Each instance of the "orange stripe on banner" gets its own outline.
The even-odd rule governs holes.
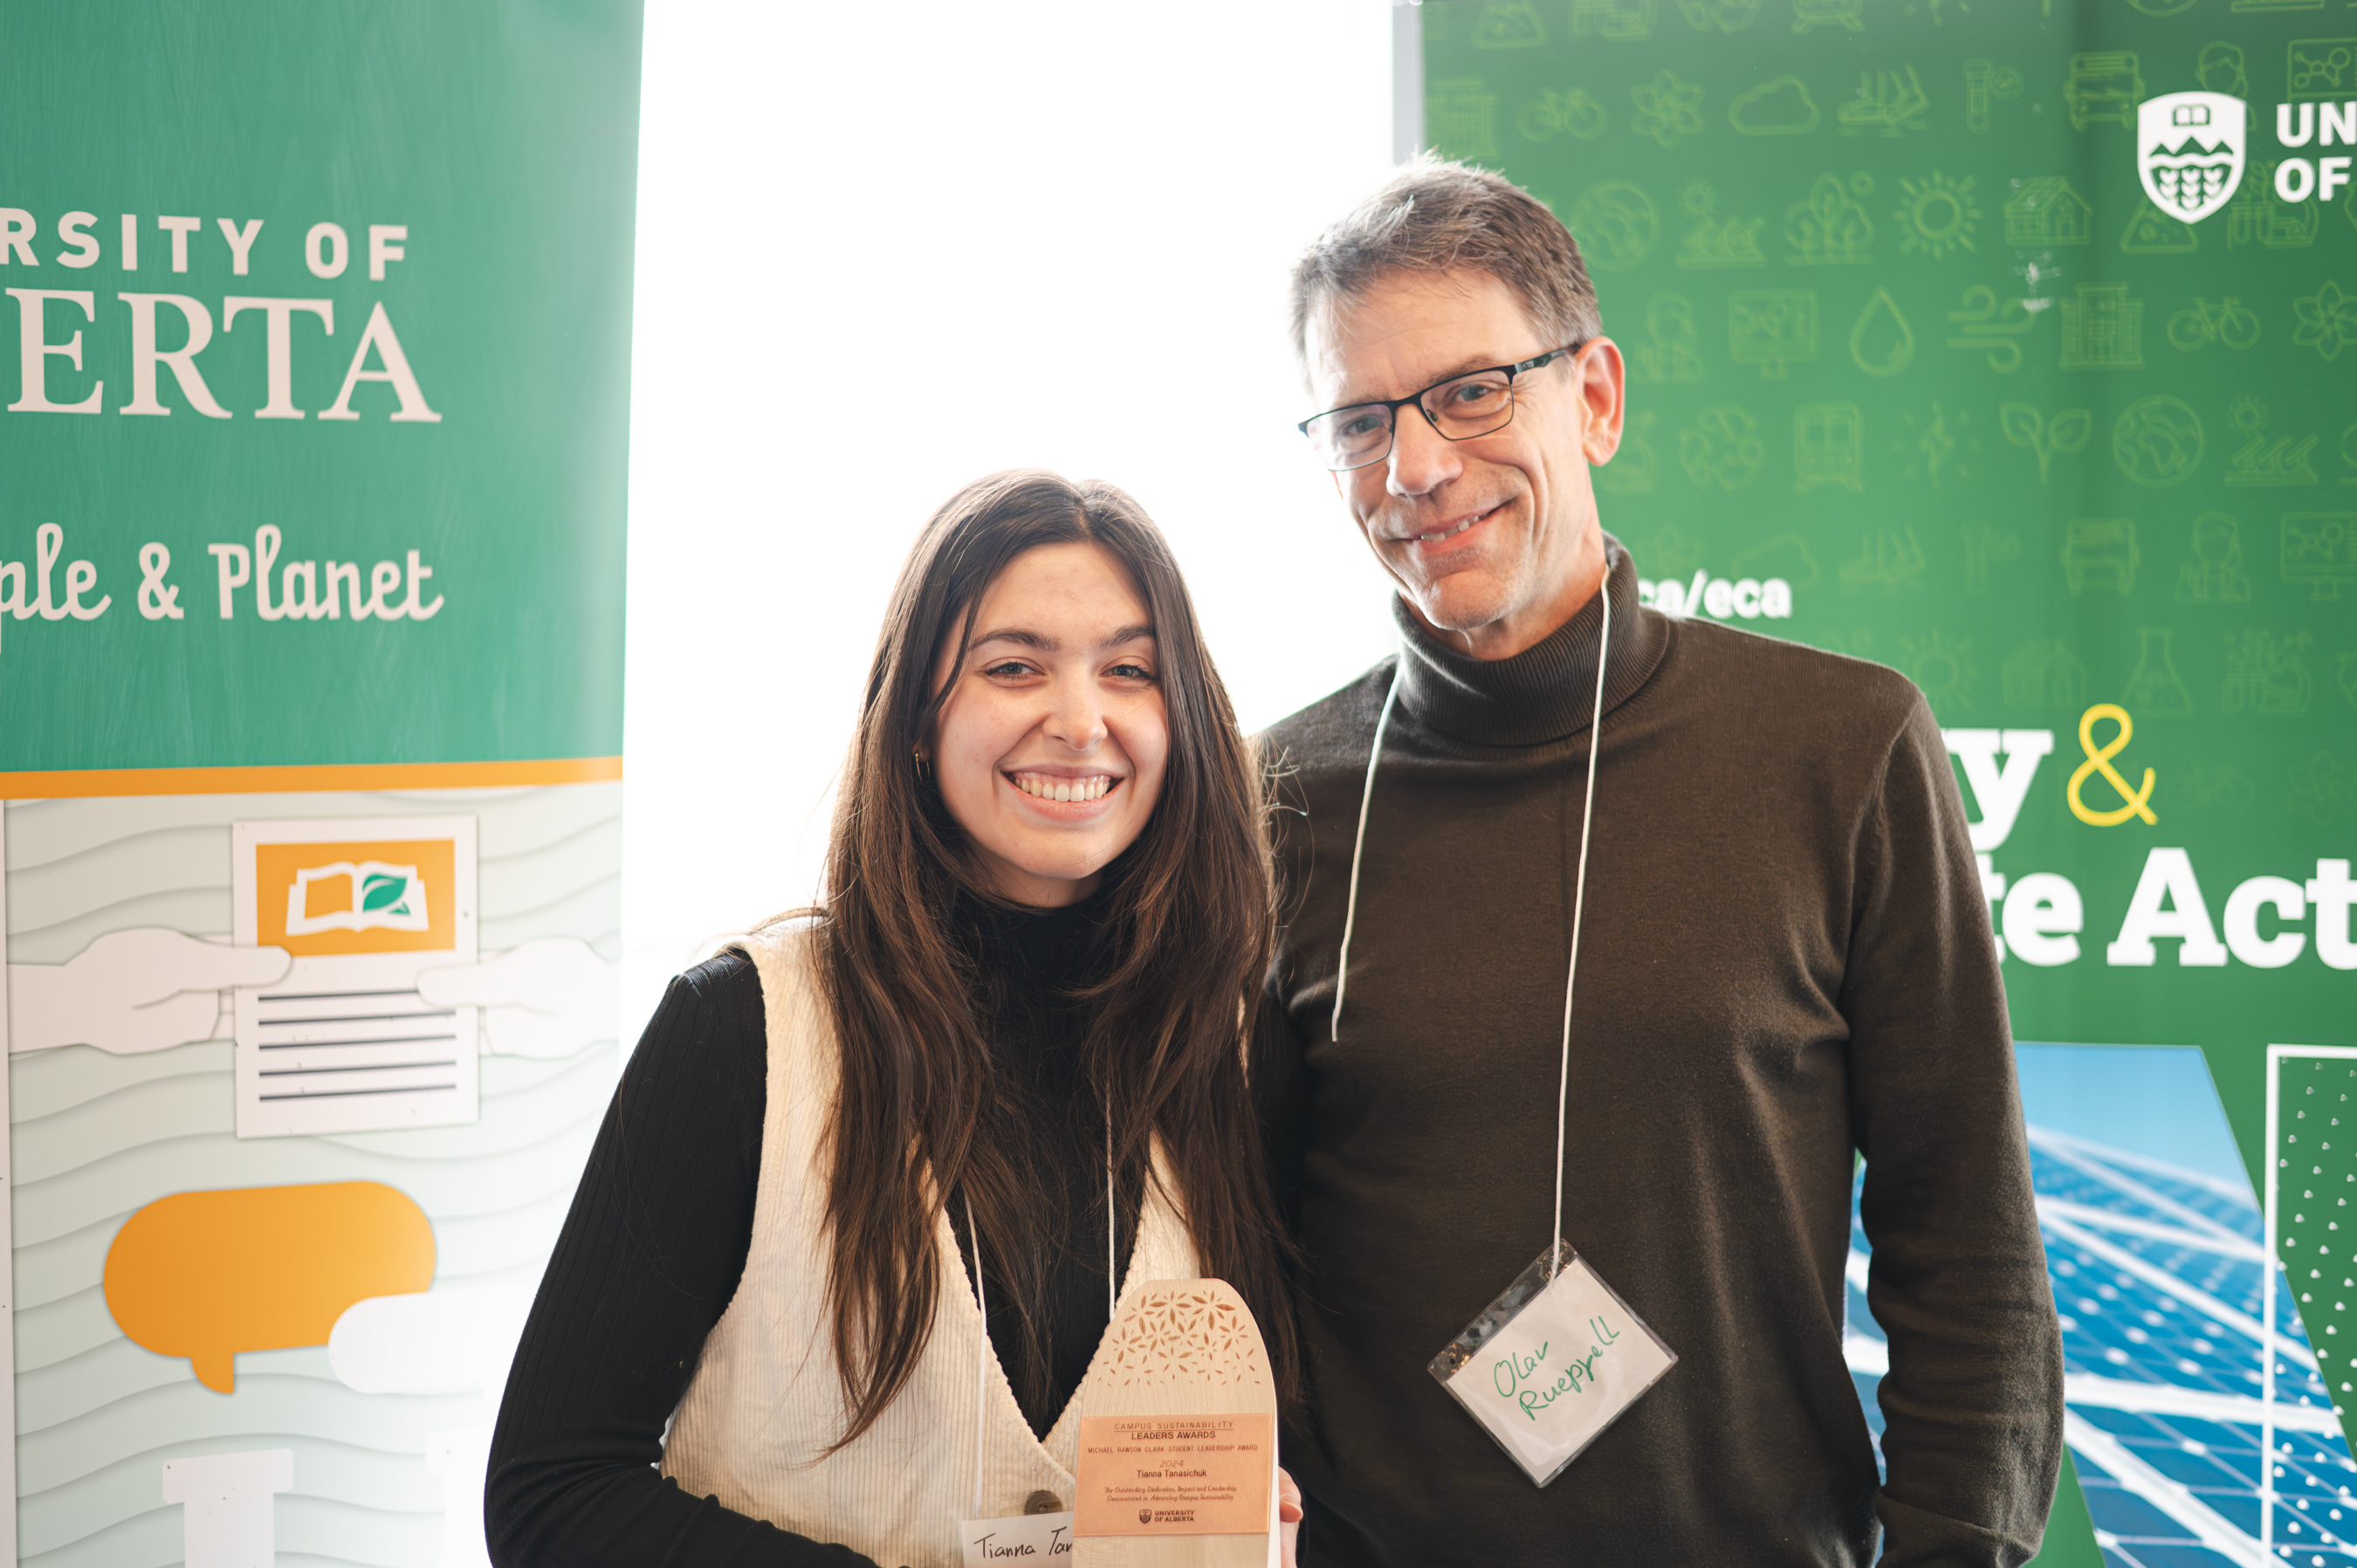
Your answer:
[[[623,758],[612,757],[446,763],[280,766],[0,772],[0,799],[48,799],[117,796],[316,791],[364,791],[521,787],[620,780]]]

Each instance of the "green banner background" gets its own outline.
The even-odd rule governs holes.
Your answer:
[[[1893,664],[1921,684],[1944,726],[2051,730],[2055,741],[1994,868],[2071,877],[2086,906],[2075,962],[2006,965],[2017,1035],[2034,1039],[2198,1044],[2231,1054],[2221,1082],[2249,1155],[2256,1156],[2256,1050],[2269,1040],[2347,1044],[2357,985],[2307,947],[2287,968],[2184,967],[2166,941],[2152,967],[2113,967],[2104,957],[2152,847],[2186,848],[2215,921],[2230,889],[2260,874],[2305,882],[2319,859],[2357,855],[2357,560],[2349,544],[2313,566],[2286,542],[2286,516],[2357,513],[2356,294],[2357,199],[2288,207],[2269,195],[2273,114],[2297,41],[2339,25],[2317,11],[2153,0],[2151,6],[1825,0],[1577,0],[1572,5],[1426,5],[1427,135],[1444,151],[1499,167],[1550,201],[1580,235],[1632,381],[1630,441],[1599,478],[1604,513],[1650,578],[1781,576],[1794,585],[1792,617],[1738,623]],[[2192,229],[2159,218],[2139,188],[2132,134],[2137,99],[2207,84],[2248,94],[2257,124],[2236,202]],[[2103,702],[2129,711],[2135,737],[2111,762],[2134,786],[2154,768],[2153,823],[2087,826],[2068,809],[2082,713]],[[2092,811],[2123,803],[2098,774],[2081,791]]]
[[[48,401],[77,403],[103,383],[97,413],[0,411],[0,600],[9,562],[37,575],[40,526],[62,530],[52,605],[72,560],[89,560],[110,607],[94,620],[0,611],[0,770],[611,757],[621,750],[622,572],[638,59],[637,6],[626,4],[318,6],[292,4],[12,5],[0,19],[0,203],[38,225],[21,252],[0,246],[0,286],[92,293],[95,320],[67,300],[46,305],[48,342],[81,338],[82,363],[46,357]],[[432,571],[419,601],[446,600],[431,620],[261,619],[247,585],[223,621],[211,543],[255,545],[265,524],[281,530],[281,563],[355,562],[363,591],[377,561],[406,572],[410,550]],[[167,365],[156,376],[165,416],[132,414],[134,292],[186,295],[205,307],[213,336],[191,362],[230,418],[200,414]],[[362,380],[347,422],[324,420],[379,305],[437,422],[396,422],[393,387]],[[269,325],[259,309],[222,321],[227,296],[330,300],[332,337],[309,315],[291,316],[291,403],[306,419],[265,419]],[[141,548],[166,545],[182,619],[140,614]],[[0,392],[23,402],[21,302],[0,298]],[[317,277],[307,263],[307,235],[321,221],[341,226],[349,251],[339,277]],[[74,269],[60,219],[91,213],[96,263]],[[371,278],[371,225],[405,227],[402,254]],[[241,276],[220,220],[263,220]],[[158,217],[194,217],[182,273]],[[185,343],[185,317],[156,306],[158,348]],[[138,268],[122,267],[121,215],[135,220]]]

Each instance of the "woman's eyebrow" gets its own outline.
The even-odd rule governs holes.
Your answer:
[[[1045,634],[1019,628],[1001,628],[978,635],[971,646],[976,648],[994,642],[1011,643],[1045,653],[1060,652],[1063,644],[1058,639]],[[1135,640],[1154,639],[1154,629],[1150,624],[1141,623],[1118,628],[1097,643],[1100,650],[1117,647]]]
[[[1060,651],[1061,645],[1057,639],[1043,634],[1017,628],[1004,628],[984,633],[974,639],[971,648],[993,642],[1006,642],[1049,653]]]

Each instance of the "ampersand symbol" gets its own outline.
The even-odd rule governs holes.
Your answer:
[[[2067,786],[2067,800],[2072,812],[2083,822],[2099,827],[2116,826],[2135,815],[2149,825],[2158,821],[2147,803],[2155,784],[2155,771],[2147,767],[2140,789],[2132,790],[2126,779],[2109,761],[2129,744],[2134,731],[2130,714],[2115,703],[2098,703],[2086,710],[2078,725],[2078,738],[2087,759],[2073,772]],[[2124,804],[2114,810],[2098,811],[2083,803],[2080,791],[2090,775],[2098,772],[2116,790]],[[2107,718],[2118,725],[2115,737],[2098,748],[2093,736],[2095,721]]]
[[[170,565],[170,552],[162,542],[150,542],[141,548],[139,561],[143,578],[138,593],[138,607],[144,618],[151,620],[166,618],[184,619],[184,613],[178,604],[178,588],[166,584],[165,575]]]

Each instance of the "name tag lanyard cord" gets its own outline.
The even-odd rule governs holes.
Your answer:
[[[1553,1228],[1545,1250],[1427,1364],[1427,1369],[1536,1486],[1545,1487],[1671,1369],[1677,1357],[1563,1239],[1570,1044],[1609,656],[1611,610],[1609,582],[1603,585],[1596,682],[1564,998],[1558,1081]],[[1338,1041],[1367,820],[1383,736],[1401,682],[1396,671],[1371,745],[1339,958],[1332,1040]]]
[[[976,1421],[973,1518],[982,1520],[985,1486],[985,1409],[988,1368],[992,1355],[979,1235],[969,1194],[962,1194],[973,1257],[975,1300],[981,1323],[976,1365]],[[1116,1314],[1118,1284],[1117,1224],[1111,1120],[1108,1115],[1106,1129],[1106,1197],[1107,1200],[1108,1326]]]
[[[1554,1218],[1547,1275],[1551,1280],[1559,1263],[1566,1142],[1568,1073],[1572,1021],[1586,878],[1592,832],[1593,809],[1609,652],[1611,617],[1609,580],[1599,585],[1602,614],[1579,855],[1577,863],[1563,1015],[1558,1092]],[[1383,741],[1399,693],[1404,656],[1387,692],[1371,746],[1351,861],[1329,1038],[1337,1043],[1346,990],[1366,829]]]

